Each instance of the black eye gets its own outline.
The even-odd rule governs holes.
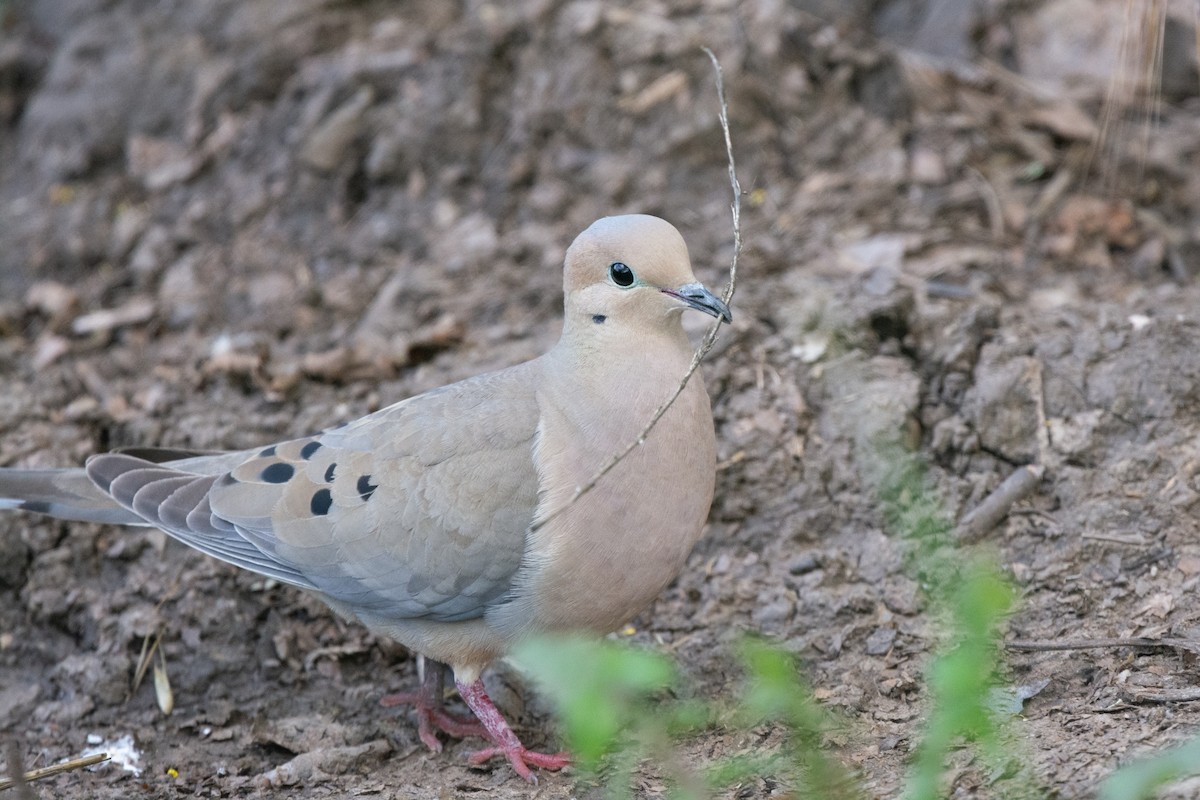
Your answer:
[[[632,285],[635,281],[635,277],[631,269],[625,264],[621,262],[615,262],[609,265],[609,276],[614,283],[619,287],[626,288]]]

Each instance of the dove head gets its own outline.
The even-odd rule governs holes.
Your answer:
[[[678,330],[680,311],[692,308],[729,322],[732,316],[727,305],[697,281],[692,271],[686,245],[680,233],[668,222],[650,215],[625,215],[601,218],[578,236],[567,251],[564,278],[566,328],[578,331],[616,326],[648,331],[655,327],[665,330]]]

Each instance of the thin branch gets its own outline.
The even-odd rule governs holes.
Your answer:
[[[108,753],[100,753],[29,771],[15,777],[0,777],[0,792],[21,783],[30,783],[54,775],[87,767],[109,760]]]
[[[1178,649],[1200,654],[1200,640],[1177,638],[1157,638],[1131,637],[1129,638],[1108,638],[1073,640],[1015,640],[1004,642],[1004,647],[1009,650],[1036,652],[1057,651],[1130,647],[1135,648],[1167,648]]]
[[[536,531],[565,511],[591,490],[614,468],[636,448],[644,443],[648,435],[680,395],[706,355],[712,349],[722,323],[718,317],[694,356],[690,365],[672,394],[654,413],[636,438],[623,449],[617,453],[586,482],[576,488],[572,496],[565,504],[533,524],[531,528]],[[729,281],[722,298],[727,305],[731,302],[735,290],[738,261],[742,245],[740,221],[741,201],[741,188],[736,173],[736,168],[728,119],[728,108],[724,88],[722,67],[715,54],[705,46],[704,51],[712,62],[715,74],[716,89],[719,102],[719,117],[727,153],[729,178],[733,196],[731,207],[734,247],[729,275]]]
[[[1193,687],[1186,689],[1165,689],[1156,691],[1120,692],[1121,699],[1128,703],[1135,704],[1141,703],[1164,704],[1200,701],[1200,688]]]
[[[151,664],[155,653],[165,632],[165,626],[160,625],[152,642],[151,633],[147,633],[144,637],[139,657],[126,702],[130,700],[137,691]],[[155,610],[157,612],[164,601],[160,601]]]
[[[1044,474],[1044,468],[1040,465],[1026,465],[1018,468],[977,506],[962,519],[957,528],[955,534],[960,543],[973,543],[981,539],[998,525],[1008,514],[1014,504],[1028,496],[1036,488]]]

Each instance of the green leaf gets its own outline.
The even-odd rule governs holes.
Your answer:
[[[517,648],[512,660],[539,685],[558,710],[568,745],[583,770],[594,771],[603,757],[628,743],[627,731],[648,713],[646,704],[650,696],[671,686],[677,678],[673,663],[663,655],[647,650],[579,637],[531,639]]]

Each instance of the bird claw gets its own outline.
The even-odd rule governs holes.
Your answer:
[[[442,753],[443,745],[435,733],[439,731],[456,738],[476,737],[487,738],[487,730],[473,717],[457,715],[429,703],[427,698],[418,691],[386,695],[379,700],[382,707],[393,707],[401,705],[412,705],[416,713],[418,725],[418,738],[434,753]]]
[[[455,680],[460,695],[488,733],[492,746],[468,755],[468,762],[473,765],[479,765],[497,756],[505,757],[516,773],[529,783],[537,784],[537,779],[530,767],[551,770],[559,770],[569,765],[570,761],[566,753],[546,754],[530,751],[526,749],[488,696],[481,680],[477,679],[471,683]]]
[[[548,770],[559,770],[571,764],[568,754],[564,752],[553,754],[541,753],[528,750],[522,746],[512,747],[494,746],[469,754],[468,763],[478,766],[497,756],[504,756],[516,772],[528,782],[534,784],[538,782],[530,767],[536,767]]]
[[[427,660],[420,690],[386,695],[379,701],[384,708],[410,704],[416,711],[419,738],[432,752],[441,753],[443,746],[435,731],[439,730],[457,738],[476,736],[489,740],[493,745],[468,755],[468,763],[478,766],[497,756],[504,757],[520,777],[532,784],[539,782],[531,769],[559,770],[571,764],[567,753],[546,754],[527,750],[488,696],[482,682],[477,679],[469,683],[455,681],[458,691],[474,716],[470,717],[454,714],[444,709],[442,688],[444,668],[441,664]]]
[[[430,709],[427,715],[431,724],[435,727],[448,735],[458,738],[474,737],[487,738],[488,733],[484,726],[472,717],[468,717],[464,715],[457,715],[441,709]]]

